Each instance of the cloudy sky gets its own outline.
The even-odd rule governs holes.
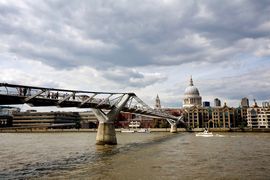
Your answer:
[[[119,91],[134,92],[150,105],[154,104],[155,96],[159,94],[163,106],[172,107],[178,107],[182,106],[183,93],[189,82],[191,74],[195,85],[200,91],[203,100],[212,102],[215,97],[219,98],[230,106],[238,106],[241,98],[246,97],[259,101],[270,101],[270,4],[268,0],[247,0],[221,1],[205,0],[201,1],[185,0],[88,0],[50,0],[44,1],[34,0],[0,0],[0,65],[1,71],[0,82],[15,83],[29,85],[97,91]]]

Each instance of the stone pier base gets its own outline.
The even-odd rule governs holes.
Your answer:
[[[111,122],[109,123],[99,123],[96,139],[96,144],[99,145],[106,145],[104,144],[111,145],[116,145],[117,143],[116,134],[114,124],[115,123]]]
[[[177,133],[177,125],[171,125],[171,127],[170,132],[173,133]]]

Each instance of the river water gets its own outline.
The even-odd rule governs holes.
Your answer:
[[[194,133],[180,133],[176,134],[164,133],[152,133],[148,134],[130,133],[121,133],[117,134],[118,146],[95,146],[95,133],[4,133],[0,135],[0,179],[107,179],[111,180],[166,179],[270,179],[270,133],[219,133],[212,137],[196,137]]]

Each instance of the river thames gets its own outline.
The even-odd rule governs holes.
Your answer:
[[[176,134],[164,133],[152,133],[148,134],[130,133],[117,133],[118,142],[118,146],[95,146],[95,133],[2,133],[0,136],[0,179],[111,179],[175,179],[270,179],[270,133],[219,133],[212,137],[196,137],[194,133],[180,133]]]

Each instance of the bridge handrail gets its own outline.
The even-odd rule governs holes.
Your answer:
[[[84,93],[91,93],[108,94],[133,94],[135,93],[129,92],[130,93],[126,92],[110,92],[96,91],[92,91],[76,90],[61,89],[55,88],[48,88],[36,86],[32,86],[20,85],[5,83],[0,83],[0,88],[1,86],[4,87],[11,87],[16,88],[20,87],[22,88],[39,89],[43,89],[51,91],[67,92]]]
[[[154,109],[149,106],[145,103],[138,97],[137,97],[135,93],[130,93],[108,92],[100,92],[88,91],[72,90],[53,88],[49,88],[33,86],[19,85],[12,84],[6,83],[0,83],[0,94],[5,91],[4,95],[13,95],[22,98],[24,103],[27,103],[34,98],[50,99],[55,101],[59,105],[64,102],[73,101],[81,104],[90,103],[95,104],[95,107],[98,108],[106,107],[107,109],[113,107],[115,103],[119,102],[123,96],[128,94],[130,97],[129,101],[126,103],[125,108],[127,108],[127,111],[134,113],[141,114],[163,118],[168,119],[172,119],[173,121],[177,121],[178,117],[169,114],[161,109]],[[6,89],[1,91],[1,87],[3,87]],[[23,88],[26,91],[22,93]],[[55,93],[57,93],[57,97],[55,97]]]

